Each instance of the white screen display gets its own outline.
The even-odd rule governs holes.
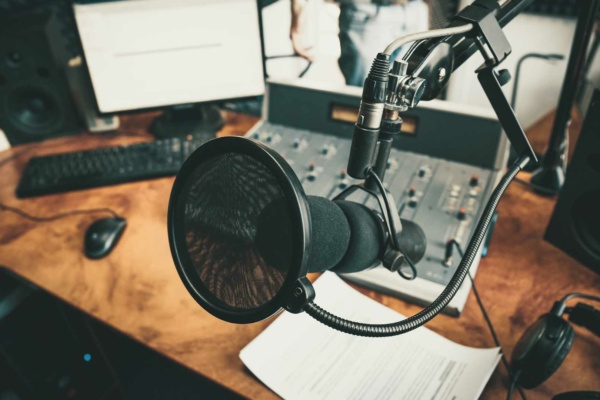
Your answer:
[[[100,111],[105,113],[246,97],[264,94],[263,66],[258,11],[256,0],[128,0],[74,5],[75,16],[94,90]]]

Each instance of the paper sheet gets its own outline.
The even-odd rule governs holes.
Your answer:
[[[403,335],[390,338],[366,338],[345,334],[326,327],[304,313],[297,315],[284,313],[240,352],[240,358],[255,376],[280,396],[286,399],[350,399],[457,400],[478,398],[500,359],[500,348],[476,349],[457,344],[423,327]],[[355,291],[333,273],[325,273],[315,283],[316,303],[328,311],[346,319],[369,323],[386,323],[398,321],[404,317],[398,313]]]

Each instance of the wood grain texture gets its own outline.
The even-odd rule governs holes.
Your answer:
[[[187,293],[174,268],[168,245],[166,226],[167,205],[173,178],[166,178],[22,200],[16,199],[14,193],[22,169],[30,156],[150,140],[146,130],[154,114],[123,117],[121,134],[87,134],[17,147],[0,153],[0,201],[36,215],[47,215],[74,209],[111,207],[127,219],[128,225],[119,244],[107,258],[91,261],[83,256],[83,235],[87,227],[102,215],[74,216],[50,223],[34,224],[5,211],[0,211],[0,265],[96,318],[183,365],[245,397],[267,399],[277,397],[245,369],[238,356],[239,351],[268,325],[270,321],[249,325],[234,325],[219,321],[200,308]],[[537,196],[521,183],[513,183],[499,206],[500,218],[493,236],[488,257],[483,260],[476,277],[476,282],[506,351],[510,354],[521,333],[540,315],[548,311],[554,301],[570,291],[583,291],[600,295],[600,277],[541,239],[555,204],[554,200]],[[529,393],[529,399],[546,399],[557,392],[579,389],[600,389],[600,340],[576,327],[577,339],[565,363],[555,375],[541,387]],[[472,294],[460,319],[441,315],[428,324],[429,328],[456,342],[475,347],[492,347],[492,340]],[[418,312],[420,308],[400,300],[354,285],[362,292],[407,316]],[[483,394],[483,399],[497,399],[506,397],[506,373],[501,365],[493,375]],[[244,134],[257,119],[228,113],[226,117],[228,124],[220,134]]]

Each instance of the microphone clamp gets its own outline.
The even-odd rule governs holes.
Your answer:
[[[335,197],[334,200],[343,200],[347,198],[357,190],[361,190],[374,197],[379,205],[380,213],[377,214],[381,219],[386,231],[386,246],[380,259],[384,268],[392,272],[397,273],[405,279],[412,280],[416,278],[417,274],[415,265],[402,249],[399,242],[398,237],[402,232],[402,224],[393,198],[389,193],[373,169],[370,167],[366,170],[367,180],[365,183],[350,186]],[[407,275],[402,269],[405,265],[411,269],[411,274]],[[374,183],[377,189],[371,189],[369,183]]]
[[[314,301],[315,297],[315,292],[314,288],[310,282],[307,277],[301,277],[296,280],[295,285],[284,306],[285,310],[291,313],[298,314],[304,312],[308,304]]]
[[[398,61],[394,61],[392,68],[389,74],[386,96],[385,109],[397,111],[405,111],[410,108],[414,108],[422,98],[426,88],[426,80],[417,76],[412,76],[407,73],[408,67],[408,63],[403,60]]]

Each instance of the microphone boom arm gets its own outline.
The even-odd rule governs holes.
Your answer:
[[[477,0],[454,17],[451,26],[463,30],[464,36],[462,40],[471,41],[469,47],[476,47],[484,57],[484,64],[476,71],[478,79],[508,138],[518,154],[522,156],[526,155],[532,160],[537,161],[536,156],[510,104],[502,92],[501,86],[510,81],[510,73],[506,70],[496,72],[495,68],[513,51],[502,29],[502,23],[494,15],[503,10],[495,0]],[[400,63],[406,62],[405,73],[394,80],[399,83],[395,85],[389,84],[384,109],[401,108],[413,108],[422,100],[430,100],[438,97],[446,86],[453,71],[466,60],[462,58],[460,64],[455,64],[455,52],[450,43],[459,40],[455,35],[442,39],[422,40],[414,44]],[[522,9],[532,1],[524,0],[520,2],[509,2],[515,10],[518,6]],[[415,90],[414,83],[418,78],[424,81],[420,83],[423,89]],[[394,69],[401,70],[395,60],[391,75],[394,76]],[[508,15],[514,18],[514,11]]]

